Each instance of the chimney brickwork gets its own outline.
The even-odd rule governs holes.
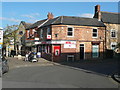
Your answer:
[[[99,22],[100,20],[101,22],[101,14],[100,9],[100,5],[96,5],[95,8],[95,13],[94,18],[97,18]]]

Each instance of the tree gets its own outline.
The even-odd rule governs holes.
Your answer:
[[[3,47],[6,47],[7,43],[9,45],[10,44],[10,40],[13,39],[14,41],[14,50],[16,47],[16,42],[15,44],[16,36],[16,30],[18,29],[18,25],[10,25],[12,26],[7,25],[3,30],[4,30],[3,37]]]

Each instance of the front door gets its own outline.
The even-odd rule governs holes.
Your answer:
[[[80,44],[80,59],[84,59],[84,44]]]

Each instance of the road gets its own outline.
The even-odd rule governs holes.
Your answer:
[[[7,72],[4,76],[3,74],[2,83],[3,83],[2,87],[5,88],[118,88],[118,83],[113,80],[109,77],[104,76],[96,74],[85,72],[78,70],[72,69],[68,67],[60,66],[52,65],[54,66],[39,66],[25,67],[15,68],[10,70],[8,74]]]

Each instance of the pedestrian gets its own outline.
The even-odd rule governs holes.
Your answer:
[[[11,50],[11,56],[14,57],[15,53],[15,51],[13,50]]]
[[[28,61],[28,58],[29,54],[30,53],[26,52],[25,59],[25,61]]]

